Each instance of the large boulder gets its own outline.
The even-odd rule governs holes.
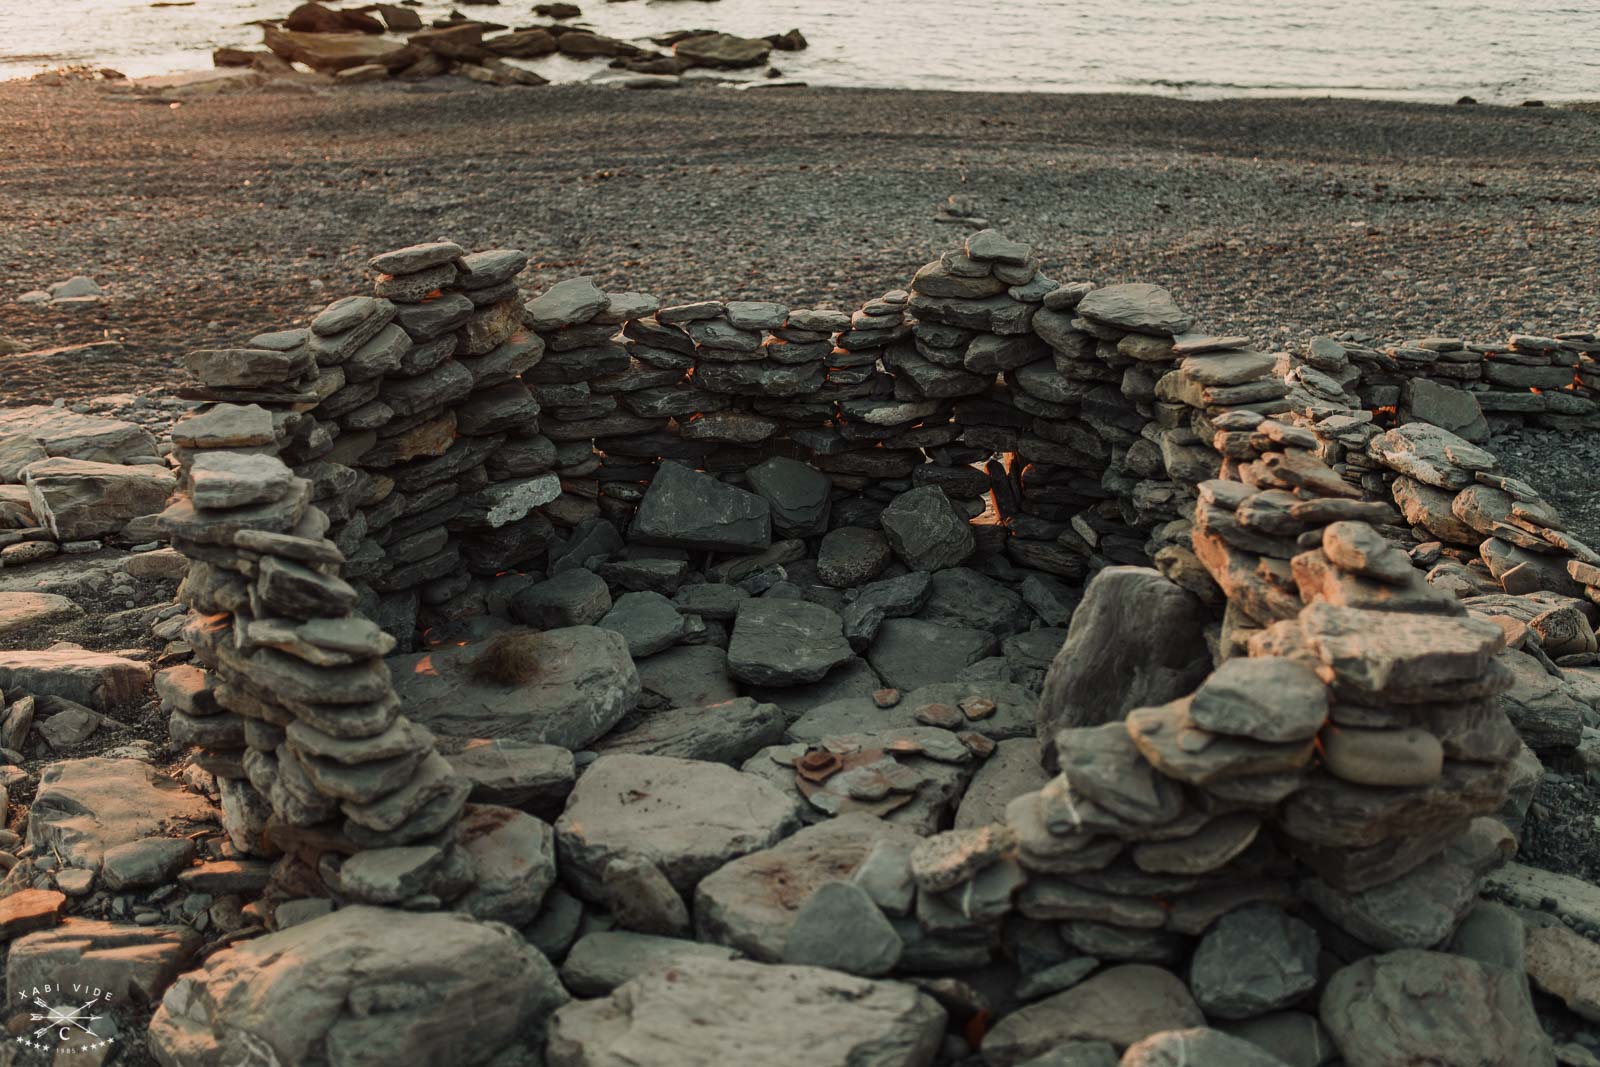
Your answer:
[[[164,467],[150,464],[129,465],[52,457],[28,465],[22,472],[34,514],[56,539],[64,541],[85,540],[121,532],[131,519],[160,512],[176,486],[176,477]]]
[[[1443,1067],[1551,1067],[1555,1061],[1551,1042],[1542,1030],[1526,992],[1526,976],[1498,967],[1490,967],[1460,956],[1410,949],[1365,958],[1336,972],[1326,985],[1319,1006],[1320,1017],[1347,1063],[1370,1067],[1411,1067],[1423,1063]]]
[[[593,901],[603,901],[605,869],[614,858],[640,858],[655,864],[681,894],[690,894],[701,879],[734,858],[768,847],[800,826],[797,803],[766,780],[717,764],[659,756],[618,754],[599,757],[580,777],[556,826],[561,875],[581,896]]]
[[[1055,768],[1055,734],[1060,729],[1097,725],[1121,720],[1131,708],[1162,704],[1190,693],[1211,669],[1211,656],[1203,633],[1208,620],[1204,606],[1196,596],[1150,568],[1119,566],[1107,568],[1093,578],[1070,624],[1066,640],[1047,673],[1039,704],[1038,730],[1046,765]]]
[[[956,511],[943,490],[935,486],[923,486],[901,494],[883,512],[879,521],[894,553],[913,570],[934,571],[959,565],[972,555],[976,547],[976,539],[969,521]]]
[[[741,37],[721,32],[700,34],[683,39],[674,45],[674,53],[682,61],[691,66],[731,69],[755,66],[765,61],[772,50],[772,44],[763,39]]]
[[[726,484],[711,476],[672,462],[663,462],[659,466],[635,516],[631,532],[633,539],[652,544],[731,552],[754,552],[771,544],[771,509],[766,499]]]
[[[418,47],[379,36],[372,36],[360,33],[312,33],[281,30],[268,26],[263,29],[265,45],[274,53],[289,62],[300,62],[319,72],[330,73],[357,66],[378,65],[386,67],[391,73],[410,65],[424,54]]]
[[[580,749],[612,729],[637,702],[640,694],[639,677],[621,634],[586,626],[517,635],[514,652],[530,666],[526,680],[503,682],[483,673],[484,643],[391,659],[394,688],[412,719],[437,733],[470,738],[513,739]]]
[[[229,1067],[242,1063],[317,1064],[382,1067],[398,1063],[483,1064],[510,1046],[535,1037],[541,1021],[568,998],[549,962],[511,928],[452,913],[414,913],[391,909],[351,907],[233,946],[211,957],[203,968],[183,976],[170,988],[149,1026],[149,1049],[164,1067]]]
[[[818,967],[769,965],[752,962],[696,959],[631,980],[603,1000],[574,1002],[555,1012],[546,1053],[550,1067],[625,1067],[647,1063],[654,1067],[703,1067],[708,1064],[806,1063],[809,1067],[924,1067],[932,1063],[944,1033],[946,1013],[931,997],[906,984],[857,978]]]

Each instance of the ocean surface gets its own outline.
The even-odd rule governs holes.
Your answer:
[[[578,0],[584,14],[576,20],[603,34],[638,39],[676,29],[707,28],[755,37],[800,28],[811,48],[772,56],[784,75],[815,85],[1051,92],[1148,92],[1192,96],[1327,95],[1450,102],[1463,95],[1494,103],[1600,99],[1600,0],[1089,0]],[[209,67],[212,48],[260,44],[258,20],[284,17],[297,0],[198,0],[184,6],[161,6],[146,0],[0,0],[0,80],[71,64],[106,66],[135,77]],[[604,70],[605,62],[550,57],[526,64],[557,81],[582,81]],[[468,16],[518,26],[537,24],[530,0],[511,0],[496,6],[463,7]],[[429,2],[417,9],[427,20],[447,13],[451,5]]]

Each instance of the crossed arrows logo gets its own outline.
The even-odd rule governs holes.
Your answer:
[[[37,1039],[53,1028],[60,1026],[60,1038],[64,1041],[69,1035],[69,1027],[75,1027],[92,1036],[99,1037],[86,1024],[98,1020],[101,1016],[88,1014],[88,1010],[99,1002],[98,996],[75,1009],[59,1008],[46,1003],[40,997],[35,997],[32,1002],[48,1014],[31,1013],[30,1018],[32,1022],[42,1022],[46,1024],[34,1032],[33,1037]]]

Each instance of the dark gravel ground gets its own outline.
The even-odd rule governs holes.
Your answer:
[[[320,94],[259,93],[170,103],[122,100],[89,86],[0,85],[0,333],[37,347],[120,337],[130,358],[111,367],[0,357],[0,403],[165,385],[182,350],[281,326],[363,285],[363,262],[372,252],[445,234],[471,246],[513,245],[534,251],[531,286],[580,273],[670,298],[755,296],[849,305],[905,282],[915,267],[962,235],[933,216],[951,194],[965,197],[994,224],[1042,249],[1054,277],[1160,281],[1206,325],[1282,344],[1341,329],[1393,336],[1440,331],[1482,337],[1593,324],[1600,311],[1600,115],[1567,109],[1467,108],[1341,100],[1185,101],[1155,97],[970,94],[830,90],[625,92],[576,86],[494,91],[440,80],[415,87],[367,86]],[[113,294],[104,306],[75,314],[13,303],[16,294],[83,272]]]
[[[1600,433],[1583,434],[1530,429],[1497,435],[1487,446],[1506,468],[1533,485],[1547,501],[1554,505],[1571,531],[1586,544],[1600,551]]]

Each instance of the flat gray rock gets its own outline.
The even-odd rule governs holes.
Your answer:
[[[999,741],[995,750],[981,765],[970,782],[958,808],[954,826],[957,830],[1006,822],[1006,805],[1019,796],[1041,789],[1052,777],[1041,767],[1039,745],[1033,737],[1018,737]]]
[[[528,680],[506,685],[480,676],[473,665],[484,652],[484,643],[389,659],[394,688],[411,719],[436,733],[471,738],[499,738],[553,744],[576,751],[607,732],[637,703],[640,692],[638,675],[621,635],[591,627],[573,627],[526,635],[519,654],[538,667]]]
[[[98,870],[107,852],[120,846],[181,833],[187,828],[216,822],[215,811],[206,799],[191,793],[141,760],[95,757],[57,762],[44,769],[29,813],[26,835],[29,844],[60,857],[65,865]]]
[[[1552,1065],[1553,1050],[1535,1015],[1526,990],[1526,976],[1457,956],[1410,949],[1365,958],[1336,972],[1326,984],[1319,1004],[1319,1016],[1347,1063],[1373,1067],[1407,1067],[1419,1063]]]
[[[589,322],[608,306],[608,297],[587,276],[560,281],[525,305],[524,321],[533,330],[548,331]]]
[[[820,605],[796,600],[749,599],[740,604],[728,650],[728,671],[736,678],[755,685],[780,686],[818,682],[834,668],[852,659],[855,655],[843,635],[841,619],[836,613]]]
[[[1146,283],[1126,283],[1107,286],[1092,290],[1078,304],[1076,310],[1082,317],[1101,324],[1131,331],[1171,337],[1188,331],[1192,320],[1179,309],[1168,290]]]
[[[702,959],[733,960],[739,955],[730,948],[693,941],[620,930],[585,933],[571,948],[560,969],[561,980],[568,990],[580,997],[603,997],[630,980],[647,975],[656,974],[690,961]]]
[[[800,909],[813,892],[829,882],[847,879],[880,840],[901,843],[908,853],[919,839],[914,832],[865,814],[846,814],[804,829],[772,846],[731,861],[701,881],[695,893],[694,913],[697,939],[728,945],[757,960],[780,961]]]
[[[816,1067],[911,1067],[931,1063],[943,1037],[947,1015],[934,999],[907,984],[858,978],[820,968],[767,965],[745,961],[691,960],[672,968],[671,973],[656,972],[634,979],[604,999],[575,1002],[554,1013],[546,1055],[550,1067],[620,1067],[648,1062],[653,1067],[703,1067],[707,1064],[790,1063],[802,1049],[804,1061]]]
[[[28,490],[32,512],[56,541],[89,540],[120,532],[132,519],[161,512],[176,487],[176,477],[166,467],[152,464],[129,465],[63,458],[48,458],[28,464],[20,474]]]
[[[796,802],[764,780],[718,764],[658,756],[621,754],[600,756],[580,778],[556,827],[563,879],[587,900],[603,900],[603,874],[611,858],[637,855],[654,863],[681,894],[690,894],[701,879],[729,861],[771,845],[799,827]]]
[[[580,567],[561,571],[545,581],[533,585],[511,598],[510,613],[517,622],[547,630],[563,627],[595,625],[612,608],[613,600],[606,583],[596,573]]]
[[[12,438],[31,443],[36,451],[31,452],[32,459],[55,457],[119,464],[132,460],[159,457],[156,439],[143,427],[131,422],[81,414],[64,407],[31,405],[0,410],[0,440]],[[0,465],[0,482],[20,482],[19,470],[23,463],[15,466]]]
[[[625,593],[615,601],[610,610],[595,624],[598,628],[619,633],[627,643],[630,654],[636,660],[664,651],[685,635],[687,621],[668,598],[656,592],[637,591]]]
[[[883,687],[883,682],[866,661],[858,657],[854,657],[827,673],[820,681],[801,685],[779,687],[747,686],[746,691],[757,699],[779,705],[791,721],[815,708],[834,701],[857,697],[867,697]]]
[[[812,708],[790,726],[787,733],[790,740],[815,743],[832,734],[869,733],[925,725],[917,716],[918,710],[929,704],[945,704],[960,709],[961,703],[987,699],[995,704],[994,710],[976,719],[963,715],[957,729],[974,731],[999,742],[1012,738],[1031,738],[1036,698],[1024,687],[1004,682],[952,681],[937,683],[902,692],[899,701],[890,708],[879,708],[869,695],[849,697]]]
[[[1101,1040],[1124,1048],[1160,1031],[1204,1026],[1205,1018],[1180,980],[1168,970],[1146,964],[1126,964],[1106,969],[1078,985],[1002,1017],[989,1032],[982,1047],[986,1061],[996,1067],[1014,1067],[1073,1040]]]
[[[767,500],[674,462],[661,462],[641,503],[630,531],[633,539],[644,543],[731,552],[757,552],[771,544],[771,511]]]
[[[559,810],[575,781],[575,768],[572,753],[563,747],[505,739],[477,739],[467,740],[460,748],[444,753],[453,770],[471,783],[470,801],[541,812]]]
[[[951,567],[932,574],[930,593],[918,615],[923,620],[949,626],[962,626],[984,630],[1001,637],[1025,631],[1034,617],[1021,596],[995,580],[967,567]]]
[[[844,882],[832,882],[819,887],[801,907],[789,932],[783,955],[785,963],[824,967],[866,977],[882,976],[893,970],[903,951],[903,941],[866,890],[857,885]]]
[[[739,695],[738,685],[728,676],[726,651],[713,645],[680,645],[649,657],[637,665],[642,690],[647,700],[653,697],[656,704],[667,707],[699,707],[731,700]],[[769,699],[757,694],[758,699]]]
[[[1311,926],[1269,905],[1250,905],[1227,914],[1209,929],[1196,948],[1190,970],[1190,987],[1197,1002],[1210,1018],[1239,1019],[1248,1018],[1291,1005],[1317,985],[1319,941]]]
[[[773,529],[778,535],[788,538],[802,538],[821,534],[826,530],[831,502],[831,481],[827,475],[804,463],[784,457],[774,457],[748,469],[746,475],[753,490],[769,504]]]
[[[818,550],[817,566],[819,579],[828,586],[842,589],[856,586],[876,578],[890,562],[892,557],[888,542],[881,531],[861,527],[845,526],[827,532],[823,537]]]
[[[1329,701],[1327,689],[1314,670],[1302,662],[1284,657],[1263,656],[1230,658],[1209,675],[1195,692],[1189,715],[1196,725],[1212,732],[1272,742],[1302,741],[1317,734],[1327,717]]]
[[[551,825],[526,813],[494,805],[469,805],[459,824],[458,839],[475,875],[475,885],[452,906],[481,919],[520,927],[534,920],[547,892],[554,884],[557,872],[555,840]]]
[[[594,749],[602,754],[626,753],[663,756],[737,765],[763,747],[778,743],[783,737],[786,721],[782,710],[774,704],[761,703],[750,697],[739,697],[707,706],[671,708],[646,714],[636,726],[609,735],[594,744]]]
[[[901,618],[886,620],[865,657],[887,685],[907,691],[936,682],[955,681],[966,667],[993,653],[996,644],[994,636],[986,631],[964,627],[944,626],[917,619]]]
[[[19,592],[0,592],[0,638],[29,628],[74,618],[83,614],[83,610],[69,598],[54,594]]]

